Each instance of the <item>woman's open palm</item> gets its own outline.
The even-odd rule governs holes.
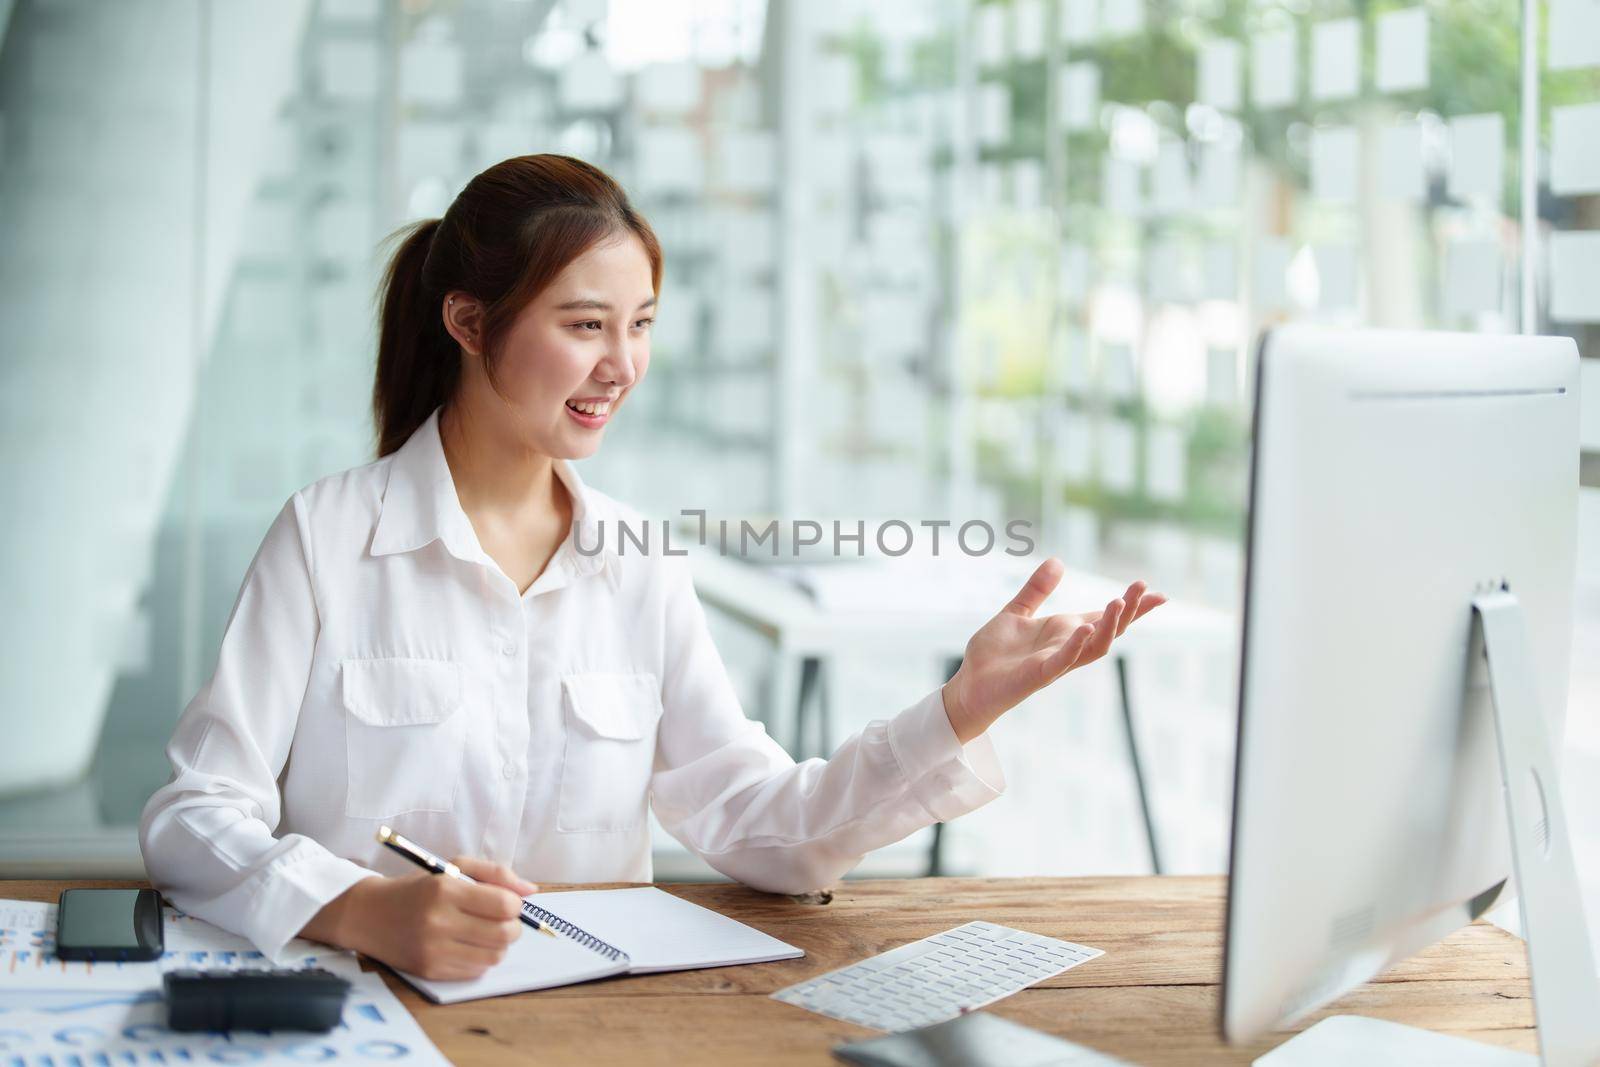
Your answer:
[[[982,733],[1008,709],[1069,671],[1101,658],[1132,622],[1166,601],[1164,596],[1147,591],[1144,581],[1135,581],[1121,598],[1112,600],[1103,610],[1077,614],[1058,614],[1035,618],[1035,611],[1057,587],[1064,569],[1059,559],[1052,556],[1039,565],[1017,595],[971,637],[966,646],[961,666],[944,688],[944,705],[958,738],[963,744]]]

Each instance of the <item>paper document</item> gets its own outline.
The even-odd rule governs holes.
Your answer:
[[[167,1008],[160,993],[151,989],[82,993],[44,1005],[15,1006],[9,997],[0,996],[0,1059],[12,1067],[62,1067],[69,1064],[144,1064],[282,1062],[383,1062],[416,1065],[446,1065],[450,1064],[375,972],[354,975],[341,1023],[326,1034],[297,1031],[174,1032],[166,1028]]]
[[[1427,87],[1429,79],[1429,26],[1427,8],[1419,6],[1382,13],[1376,18],[1376,67],[1374,79],[1376,87],[1380,92],[1410,91]]]
[[[64,961],[55,955],[56,903],[0,899],[0,996],[24,990],[138,989],[159,990],[163,971],[181,968],[206,969],[262,969],[275,967],[251,942],[164,904],[163,913],[165,951],[160,959],[148,962]],[[296,937],[285,947],[283,966],[324,968],[347,977],[360,971],[356,954]]]
[[[1600,0],[1551,0],[1549,6],[1547,47],[1549,69],[1556,70],[1600,66]]]
[[[1311,81],[1311,95],[1314,100],[1325,101],[1348,99],[1359,95],[1361,66],[1360,41],[1360,21],[1355,18],[1338,18],[1313,25]]]
[[[1201,43],[1197,60],[1197,82],[1196,97],[1199,102],[1224,111],[1238,111],[1241,103],[1241,90],[1242,48],[1238,41],[1228,39],[1216,39]]]
[[[1298,53],[1297,35],[1292,27],[1259,33],[1251,41],[1252,79],[1252,102],[1259,108],[1266,109],[1290,106],[1297,98],[1297,76],[1296,57]]]
[[[1499,113],[1492,112],[1482,114],[1455,116],[1448,123],[1451,153],[1447,190],[1452,197],[1477,197],[1496,202],[1502,195],[1504,176],[1504,150],[1505,136],[1504,119]]]
[[[1571,196],[1600,193],[1600,118],[1600,102],[1550,108],[1551,141],[1550,188],[1556,195]]]
[[[56,903],[0,899],[0,1061],[11,1067],[62,1067],[69,1064],[139,1064],[280,1061],[331,1062],[380,1060],[421,1065],[449,1064],[376,972],[361,973],[356,954],[296,937],[284,949],[284,964],[274,965],[247,940],[164,904],[164,953],[159,960],[132,963],[63,961],[55,955]],[[321,967],[352,982],[341,1025],[326,1034],[293,1031],[175,1032],[166,1029],[167,1009],[161,987],[163,972],[179,968],[241,970],[277,967]]]

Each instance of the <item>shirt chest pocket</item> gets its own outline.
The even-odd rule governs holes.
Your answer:
[[[659,681],[652,672],[587,672],[562,675],[561,682],[565,739],[557,822],[558,829],[567,832],[635,830],[644,824],[657,729],[662,710]]]
[[[341,665],[347,759],[346,816],[379,819],[413,811],[448,811],[452,808],[463,759],[467,716],[462,712],[463,684],[461,665],[455,661],[396,657],[344,660]]]

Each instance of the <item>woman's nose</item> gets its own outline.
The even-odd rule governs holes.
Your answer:
[[[627,344],[624,342],[597,367],[595,374],[597,379],[622,388],[630,386],[636,378],[636,368]]]

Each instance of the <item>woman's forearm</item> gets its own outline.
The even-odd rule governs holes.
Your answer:
[[[338,947],[367,952],[357,917],[370,908],[365,908],[382,877],[362,878],[324,905],[300,931],[300,936]]]

